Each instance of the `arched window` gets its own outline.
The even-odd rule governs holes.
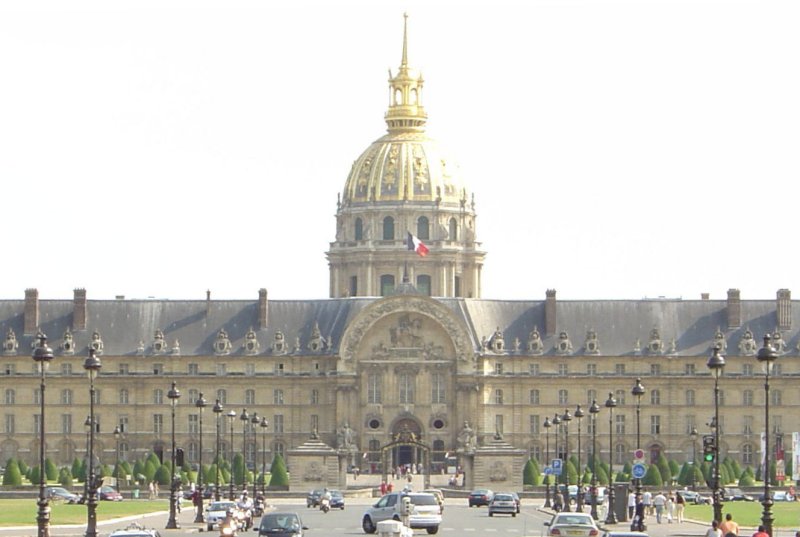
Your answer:
[[[361,218],[360,217],[355,219],[355,227],[354,232],[355,240],[359,240],[357,241],[363,240],[363,222]]]
[[[417,237],[423,240],[427,240],[430,238],[429,227],[429,222],[428,218],[424,216],[420,216],[417,221]]]
[[[393,275],[381,275],[380,282],[381,296],[387,296],[391,294],[394,290],[395,286],[395,279]]]
[[[394,240],[395,236],[394,225],[394,219],[390,216],[386,216],[383,221],[383,240]]]
[[[458,226],[456,218],[451,218],[449,222],[449,241],[458,241]]]
[[[416,287],[418,291],[422,294],[427,296],[431,296],[431,277],[428,275],[421,274],[416,276]]]

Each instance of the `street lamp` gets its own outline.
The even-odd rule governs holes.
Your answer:
[[[549,431],[551,424],[549,417],[546,417],[544,421],[543,426],[546,431],[546,442],[545,467],[548,468],[550,467],[549,451]],[[546,497],[544,507],[547,508],[551,508],[550,489],[550,478],[551,474],[546,473],[545,477],[546,481]]]
[[[233,445],[234,435],[234,424],[236,417],[236,412],[232,409],[225,415],[228,417],[230,424],[230,447],[228,451],[230,455],[232,464]],[[231,473],[229,485],[229,500],[233,501],[235,499],[234,488],[234,476],[232,471]]]
[[[257,463],[257,431],[256,427],[259,425],[260,419],[257,413],[254,412],[250,420],[253,437],[253,442],[254,447],[253,452],[254,477],[253,486],[253,494],[252,498],[254,502],[257,494],[257,472],[258,468]],[[245,467],[245,473],[246,471],[246,465]]]
[[[194,522],[197,523],[204,523],[203,504],[203,464],[202,460],[203,448],[203,411],[207,404],[202,392],[200,392],[198,398],[195,402],[195,406],[198,410],[199,414],[199,447],[198,468],[197,487],[196,491],[198,500],[197,503],[196,516]]]
[[[52,349],[47,346],[47,335],[39,332],[39,344],[34,350],[32,357],[38,367],[40,375],[40,392],[39,443],[39,460],[40,476],[37,519],[38,537],[50,537],[50,510],[49,501],[46,494],[45,449],[45,375],[54,356]]]
[[[92,417],[88,415],[87,416],[84,422],[84,426],[86,433],[86,448],[85,446],[86,457],[88,458],[90,451],[90,438],[93,422]],[[89,484],[88,459],[86,464],[84,466],[84,477],[83,496],[79,502],[80,503],[84,503],[88,500]]]
[[[597,427],[596,424],[596,419],[597,415],[600,411],[600,408],[595,398],[589,408],[589,411],[591,416],[592,432],[592,467],[591,490],[591,515],[594,520],[598,520],[597,503],[597,489],[598,485],[597,476],[597,457],[596,434]]]
[[[95,392],[94,381],[98,373],[102,366],[100,359],[95,355],[95,348],[89,347],[89,354],[83,365],[89,379],[90,385],[90,419],[89,448],[88,457],[89,461],[86,481],[88,482],[87,507],[87,527],[85,537],[97,537],[97,521],[96,512],[98,500],[97,495],[97,486],[95,477],[94,456],[94,443],[95,425],[94,410]]]
[[[693,426],[690,433],[690,437],[692,438],[693,449],[692,464],[692,490],[696,491],[696,452],[697,447],[696,442],[699,432],[698,434],[697,428]]]
[[[177,402],[181,395],[176,386],[176,382],[172,381],[171,389],[167,392],[167,396],[170,400],[171,408],[171,469],[169,518],[165,529],[177,529],[180,527],[176,519],[177,495],[177,480],[175,476],[176,470],[175,466],[176,462],[175,418],[175,414]]]
[[[559,442],[561,419],[556,412],[551,422],[555,428],[554,433],[554,455],[553,460],[557,459],[561,461],[560,453],[558,448]],[[554,499],[554,504],[558,497],[558,493],[560,489],[560,479],[558,475],[555,476]],[[563,501],[561,505],[556,507],[559,509],[563,509]],[[562,465],[562,473],[563,471],[563,463]]]
[[[582,455],[581,448],[581,421],[585,414],[582,409],[580,404],[578,404],[574,414],[574,416],[577,420],[578,428],[578,433],[577,454],[578,466],[577,470],[578,476],[578,486],[576,504],[576,512],[583,512],[583,504],[584,506],[583,497],[583,485],[582,487],[583,474],[581,470],[581,459]]]
[[[641,382],[641,378],[637,378],[631,392],[636,399],[636,448],[638,452],[641,448],[640,416],[641,399],[645,392],[645,390]],[[636,478],[635,483],[635,488],[637,499],[641,493],[641,478]]]
[[[117,482],[117,487],[121,495],[122,494],[121,479],[120,473],[122,469],[120,465],[120,442],[122,431],[119,424],[115,426],[113,433],[115,440],[115,458],[116,456],[115,466]]]
[[[246,409],[243,409],[239,419],[242,421],[243,428],[242,435],[243,442],[242,446],[243,464],[242,489],[245,493],[247,490],[247,444],[246,440],[247,436],[247,428],[249,421],[250,417]]]
[[[266,446],[267,430],[269,423],[266,417],[262,417],[260,422],[260,426],[262,429],[262,475],[261,479],[262,489],[262,494],[266,494],[266,463],[267,453]]]
[[[573,419],[568,409],[565,409],[565,412],[561,419],[563,423],[562,427],[563,427],[565,439],[565,446],[564,453],[565,451],[564,463],[562,466],[562,471],[564,475],[565,494],[564,507],[564,511],[570,512],[569,474],[568,476],[569,452],[568,427],[570,421]]]
[[[613,437],[613,409],[617,406],[617,402],[610,391],[608,398],[605,403],[605,407],[609,409],[609,475],[608,482],[609,484],[607,492],[608,500],[608,511],[605,524],[616,524],[617,522],[615,511],[615,502],[613,484],[613,454],[614,450]]]
[[[765,445],[764,459],[765,463],[762,472],[762,476],[764,479],[764,498],[762,502],[763,509],[762,518],[762,524],[765,528],[765,531],[772,537],[772,532],[773,520],[772,509],[773,501],[771,497],[770,486],[770,455],[769,438],[770,434],[769,427],[769,407],[770,401],[769,378],[774,362],[778,357],[778,353],[771,344],[771,334],[765,334],[763,346],[758,352],[757,359],[762,365],[765,376],[765,424],[764,429]]]
[[[217,398],[215,404],[212,410],[215,414],[216,430],[215,467],[215,501],[220,502],[220,485],[219,481],[220,475],[220,471],[219,467],[220,463],[220,415],[223,411],[224,407]]]
[[[714,461],[712,481],[713,490],[712,494],[714,518],[719,524],[722,520],[722,496],[720,488],[720,475],[719,466],[720,452],[719,435],[720,431],[719,410],[719,378],[725,366],[725,360],[721,353],[720,345],[716,345],[713,350],[712,354],[707,363],[707,367],[711,370],[714,377],[714,403],[715,411],[714,422],[716,426],[714,428]]]

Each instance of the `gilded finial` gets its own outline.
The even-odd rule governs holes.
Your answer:
[[[401,65],[401,69],[407,68],[407,26],[408,14],[404,12],[404,28],[403,45]]]

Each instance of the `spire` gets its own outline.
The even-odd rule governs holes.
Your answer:
[[[389,70],[390,102],[385,118],[390,133],[401,132],[423,132],[427,117],[422,104],[422,89],[424,81],[420,73],[408,67],[408,38],[407,25],[408,15],[404,13],[404,26],[401,64],[396,77]]]

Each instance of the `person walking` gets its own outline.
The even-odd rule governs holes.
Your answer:
[[[676,519],[677,523],[682,523],[684,520],[685,500],[682,494],[679,491],[676,495],[675,505]]]
[[[662,523],[662,516],[663,516],[666,504],[666,498],[662,492],[658,492],[653,499],[653,504],[655,508],[656,514],[657,523],[660,524]]]
[[[643,494],[643,501],[645,509],[645,515],[653,515],[652,508],[652,493],[647,489]]]
[[[628,514],[628,518],[633,519],[635,513],[636,503],[636,496],[635,491],[631,490],[629,493],[627,502]]]
[[[738,523],[734,521],[731,513],[727,513],[724,521],[720,525],[720,529],[724,537],[725,536],[731,535],[738,537],[740,530]]]
[[[712,526],[706,531],[705,537],[723,537],[721,530],[719,528],[719,522],[713,519]],[[758,536],[761,537],[763,536]]]
[[[673,522],[675,507],[674,495],[671,491],[667,494],[665,510],[666,509],[667,522],[671,524]]]

